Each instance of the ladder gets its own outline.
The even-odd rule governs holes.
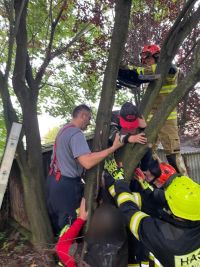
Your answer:
[[[0,210],[2,204],[4,195],[7,187],[8,181],[9,176],[16,150],[19,138],[21,132],[22,124],[14,122],[13,122],[8,139],[3,158],[0,169]]]

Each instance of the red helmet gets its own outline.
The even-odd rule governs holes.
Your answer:
[[[177,173],[177,171],[170,165],[164,162],[163,162],[161,163],[160,164],[161,173],[160,177],[157,178],[157,179],[162,186],[173,174]]]
[[[156,61],[157,63],[160,51],[160,47],[158,45],[152,44],[154,45],[146,45],[144,46],[140,55],[141,59],[141,61],[144,65],[145,61],[145,59],[149,57],[154,57],[154,58]]]
[[[153,56],[155,54],[160,53],[160,47],[158,45],[152,44],[154,45],[145,45],[142,50],[142,53],[144,53],[148,54],[149,53]]]

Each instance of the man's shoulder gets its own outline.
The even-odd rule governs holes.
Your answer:
[[[75,126],[70,124],[67,124],[63,126],[58,133],[58,137],[60,135],[68,136],[70,137],[78,133],[79,133],[83,134],[80,128],[79,128]]]

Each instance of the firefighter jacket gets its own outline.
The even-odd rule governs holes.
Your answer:
[[[178,69],[177,67],[172,65],[164,82],[156,99],[151,112],[148,118],[148,122],[152,117],[155,111],[157,111],[158,107],[161,105],[168,95],[169,94],[177,87],[178,73]],[[156,69],[156,64],[152,64],[154,65],[142,67],[138,67],[137,70],[138,74],[154,74]],[[175,108],[170,114],[167,120],[176,120],[177,118],[177,112]]]
[[[130,229],[132,233],[150,252],[150,259],[156,258],[155,266],[174,267],[200,267],[200,221],[190,221],[174,219],[173,217],[169,216],[165,218],[165,220],[152,217],[141,211],[141,198],[140,194],[135,194],[131,192],[127,184],[123,181],[116,181],[114,185],[114,189],[116,193],[115,198],[117,204],[125,216]]]

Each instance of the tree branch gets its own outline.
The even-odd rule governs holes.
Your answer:
[[[179,63],[180,64],[177,64],[178,67],[182,65],[187,58],[195,48],[197,44],[197,40],[196,42],[193,43],[195,44],[193,44],[191,49],[189,50],[185,56]]]
[[[38,86],[39,86],[40,83],[47,67],[52,59],[53,59],[58,56],[59,56],[67,51],[75,42],[79,40],[82,36],[90,27],[90,23],[89,23],[85,25],[82,30],[78,33],[77,34],[66,46],[59,48],[53,52],[49,56],[48,58],[45,58],[44,62],[43,62],[38,71],[36,75],[36,79],[35,79]]]
[[[34,89],[35,89],[35,81],[33,77],[32,68],[31,64],[30,63],[30,59],[28,54],[27,52],[26,69],[26,75],[25,75],[27,83],[29,87],[29,88]],[[36,93],[36,91],[38,90],[33,90],[33,92],[35,92],[37,97],[38,93],[38,92]]]
[[[52,58],[51,59],[51,54],[52,48],[54,37],[55,31],[62,14],[65,6],[66,4],[66,0],[65,0],[62,5],[58,14],[55,20],[53,21],[52,22],[51,26],[51,30],[49,42],[46,53],[44,60],[36,76],[36,80],[37,86],[38,87],[41,81],[45,71],[48,65]],[[50,11],[51,13],[51,8]]]
[[[0,73],[0,93],[3,104],[3,108],[4,116],[7,132],[9,132],[11,128],[12,124],[12,122],[17,122],[19,121],[16,113],[13,107],[10,97],[8,89],[8,84],[6,80],[4,75],[3,74],[1,70]]]
[[[52,53],[51,55],[51,59],[55,58],[55,57],[59,56],[67,51],[69,48],[70,47],[77,41],[82,37],[82,35],[89,31],[90,31],[95,28],[89,23],[85,25],[80,31],[67,45],[60,48],[59,48]]]
[[[23,105],[23,100],[22,100],[25,96],[28,97],[28,89],[25,83],[25,78],[27,59],[27,38],[26,23],[27,7],[28,1],[26,1],[26,5],[24,5],[23,9],[21,12],[22,7],[21,2],[20,0],[15,0],[15,10],[16,18],[20,18],[19,23],[19,25],[20,31],[17,31],[16,38],[16,43],[17,47],[16,50],[16,54],[14,70],[13,79],[12,78],[13,83],[13,87],[18,98],[21,104]]]
[[[192,88],[194,87],[196,83],[200,81],[200,41],[199,41],[196,49],[194,55],[194,63],[191,70],[184,80],[182,80],[178,86],[174,89],[172,93],[168,95],[164,102],[153,117],[145,131],[147,138],[149,143],[154,143],[158,133],[161,128],[164,124],[166,120],[169,115],[177,105],[185,94]],[[147,149],[147,145],[134,144],[136,145],[127,145],[124,156],[124,162],[126,179],[129,181],[133,178],[134,169],[136,168],[137,164],[144,155]]]
[[[187,13],[191,10],[192,10],[193,7],[196,1],[197,0],[188,0],[190,1],[186,1],[183,8],[172,27],[171,28],[165,40],[167,43],[172,33],[175,32],[177,27],[179,27],[180,22],[181,24],[182,18],[183,20],[186,16],[186,12]]]
[[[8,13],[9,19],[9,39],[8,44],[8,58],[6,63],[5,76],[5,80],[8,81],[9,73],[11,68],[12,60],[13,48],[15,35],[14,32],[14,18],[13,14],[14,8],[14,0],[13,0],[10,2],[10,6],[8,11],[6,11],[10,13]]]
[[[181,20],[178,16],[179,25],[178,23],[176,27],[172,27],[173,31],[171,30],[162,47],[160,57],[160,61],[157,66],[156,71],[156,73],[158,73],[158,69],[161,75],[161,79],[154,82],[150,83],[143,99],[140,106],[140,110],[143,114],[146,119],[148,115],[152,108],[155,99],[158,94],[161,87],[170,67],[172,61],[179,47],[183,41],[195,26],[196,26],[200,19],[200,6],[195,12],[188,17],[186,17]]]
[[[28,4],[28,0],[22,0],[18,15],[17,17],[16,15],[15,30],[15,35],[16,37],[19,27],[20,21],[22,14],[23,11],[26,3],[26,6]]]

